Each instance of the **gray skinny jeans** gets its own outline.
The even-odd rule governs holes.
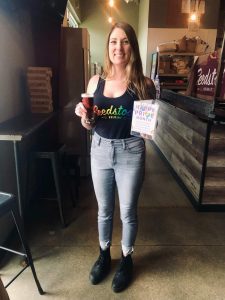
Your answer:
[[[115,202],[115,192],[116,186],[118,191],[120,210],[120,216],[122,223],[122,237],[121,244],[124,255],[132,252],[136,237],[138,224],[137,213],[137,204],[144,176],[145,154],[145,143],[143,139],[138,137],[133,137],[125,139],[107,139],[100,137],[96,132],[93,137],[91,149],[91,167],[93,183],[98,205],[98,224],[99,240],[101,248],[104,249],[111,244],[112,239],[113,221]]]

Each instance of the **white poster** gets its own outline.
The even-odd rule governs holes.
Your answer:
[[[152,139],[153,138],[156,125],[157,121],[157,117],[159,106],[159,104],[154,100],[141,100],[137,101],[134,101],[134,106],[132,118],[131,133],[131,135],[142,136],[146,138]]]

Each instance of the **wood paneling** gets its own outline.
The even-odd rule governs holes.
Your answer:
[[[158,123],[155,136],[154,141],[173,169],[189,191],[196,200],[196,204],[202,207],[210,205],[225,205],[225,124],[211,123],[213,121],[205,121],[199,118],[195,115],[184,110],[178,108],[164,101],[159,101],[160,107],[158,117]],[[207,133],[209,127],[209,138]],[[206,161],[205,169],[203,166]]]
[[[225,191],[224,186],[223,184],[223,188],[220,186],[216,187],[216,186],[207,187],[207,185],[204,189],[203,195],[203,199],[202,204],[209,204],[213,205],[213,204],[217,205],[221,204],[221,205],[225,203]]]
[[[198,118],[191,114],[162,101],[160,101],[160,105],[158,119],[158,125],[156,129],[155,139],[154,140],[156,144],[165,156],[169,163],[188,189],[192,194],[197,201],[200,193],[201,176],[202,174],[202,168],[205,144],[205,140],[207,127],[207,123],[200,120]]]
[[[205,177],[204,188],[202,200],[202,204],[225,204],[225,125],[216,125],[216,124],[212,126],[209,143],[209,147],[207,163]]]
[[[166,23],[168,28],[179,28],[183,27],[187,28],[188,26],[188,14],[185,13],[185,14],[181,12],[181,0],[167,0],[168,2],[167,18]]]

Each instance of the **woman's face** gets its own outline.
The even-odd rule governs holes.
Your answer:
[[[130,59],[131,53],[131,47],[128,39],[125,33],[122,29],[118,28],[115,28],[112,32],[110,36],[109,43],[109,57],[112,64],[117,65],[121,65],[126,66]]]

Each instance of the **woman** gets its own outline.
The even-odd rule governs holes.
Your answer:
[[[95,75],[90,79],[87,90],[88,93],[94,93],[94,111],[97,117],[93,125],[87,118],[87,112],[82,103],[80,103],[76,106],[75,113],[80,116],[82,125],[87,129],[94,129],[94,134],[91,149],[91,167],[93,183],[98,205],[98,226],[100,249],[100,254],[97,260],[93,266],[90,273],[90,280],[93,284],[97,284],[104,279],[109,272],[111,261],[110,248],[112,237],[114,206],[115,204],[115,188],[117,188],[119,197],[120,213],[122,224],[122,238],[121,242],[122,250],[122,255],[120,263],[112,282],[112,288],[115,292],[119,292],[125,289],[129,284],[132,278],[133,269],[132,254],[137,232],[137,203],[143,180],[145,159],[145,145],[144,140],[140,137],[135,137],[130,135],[133,106],[134,100],[141,99],[150,99],[155,98],[155,88],[153,82],[148,78],[144,77],[137,39],[134,29],[127,23],[120,22],[115,24],[109,33],[106,48],[104,72],[102,76]]]

